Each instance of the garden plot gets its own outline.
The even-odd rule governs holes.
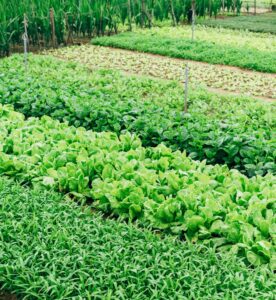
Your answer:
[[[235,30],[224,28],[214,28],[197,25],[195,29],[195,41],[204,41],[207,43],[212,43],[218,46],[227,46],[248,49],[263,51],[275,51],[276,43],[276,36],[268,33],[263,33],[249,32],[245,30]],[[156,36],[160,38],[165,37],[170,37],[176,39],[191,39],[191,26],[180,26],[175,28],[173,27],[169,27],[153,28],[149,30],[139,29],[135,30],[135,32],[144,36]]]
[[[266,268],[249,268],[242,259],[228,253],[216,253],[214,249],[179,241],[168,236],[161,237],[146,230],[142,230],[134,226],[103,218],[98,214],[92,214],[89,208],[80,207],[72,201],[67,201],[61,195],[41,189],[22,188],[11,180],[0,178],[0,218],[1,224],[0,247],[0,286],[23,299],[51,299],[60,300],[83,299],[107,299],[114,300],[135,299],[143,300],[154,299],[167,300],[169,295],[190,298],[210,300],[218,300],[226,298],[233,293],[240,299],[273,299],[275,284],[273,272]],[[2,294],[0,289],[0,300],[15,300],[18,298]]]
[[[22,62],[23,57],[18,55],[5,59],[1,61],[0,92],[0,103],[13,105],[16,110],[21,112],[28,117],[40,117],[47,115],[62,121],[68,121],[70,125],[81,126],[98,132],[105,131],[111,131],[120,134],[127,131],[137,133],[140,137],[144,146],[156,146],[163,143],[175,150],[185,150],[192,158],[200,160],[206,159],[209,164],[226,164],[231,168],[236,168],[249,176],[266,174],[268,171],[276,174],[275,157],[275,103],[254,100],[248,97],[234,97],[218,95],[208,92],[204,89],[189,89],[188,114],[184,113],[183,87],[179,82],[154,79],[142,76],[127,76],[118,71],[108,70],[95,70],[91,72],[86,68],[74,62],[67,62],[51,57],[34,55],[29,57],[29,70],[26,77],[26,71]]]
[[[238,256],[245,256],[249,263],[256,266],[266,264],[275,269],[275,176],[269,174],[264,177],[258,176],[249,179],[236,170],[230,170],[225,166],[208,166],[205,161],[201,162],[195,161],[187,157],[185,152],[173,151],[163,145],[145,148],[141,146],[141,142],[138,137],[129,133],[118,136],[110,132],[97,133],[80,128],[70,127],[65,123],[61,123],[46,116],[40,119],[34,118],[25,119],[23,115],[14,111],[9,106],[0,106],[0,175],[6,175],[34,185],[39,185],[62,192],[84,203],[88,200],[92,201],[92,206],[108,214],[132,221],[140,220],[142,226],[174,234],[180,238],[218,248],[222,251],[230,251]]]
[[[201,20],[198,20],[201,24],[212,27],[220,27],[234,29],[239,29],[252,31],[259,32],[276,33],[276,12],[269,12],[271,13],[262,14],[254,16],[250,15],[245,15],[226,17],[214,19],[213,18]],[[260,46],[254,45],[256,47]]]
[[[239,67],[246,69],[270,73],[276,73],[276,50],[275,52],[276,39],[274,35],[262,33],[257,33],[219,28],[201,27],[197,25],[194,41],[192,39],[190,26],[183,26],[175,28],[168,27],[154,28],[150,30],[137,30],[134,32],[124,32],[120,34],[109,37],[100,37],[92,40],[92,44],[104,46],[110,46],[115,48],[119,48],[157,54],[170,57],[200,61],[215,64],[220,64]]]
[[[232,67],[214,65],[192,61],[188,61],[144,53],[106,47],[102,47],[90,45],[85,45],[78,47],[62,48],[57,50],[53,50],[47,53],[57,57],[71,61],[76,61],[92,69],[116,69],[129,73],[157,77],[165,79],[183,81],[185,64],[188,63],[190,71],[189,76],[190,83],[196,86],[205,86],[211,89],[217,90],[218,92],[223,91],[237,93],[250,96],[271,98],[276,100],[276,76],[271,74],[248,71]]]

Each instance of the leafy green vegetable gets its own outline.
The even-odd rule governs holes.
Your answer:
[[[190,93],[189,114],[183,114],[183,88],[176,82],[167,82],[145,78],[123,76],[122,74],[110,71],[96,71],[91,74],[87,69],[79,67],[74,63],[67,63],[47,57],[30,56],[29,73],[25,74],[25,70],[21,60],[22,56],[14,56],[8,59],[1,60],[0,85],[0,103],[13,104],[15,109],[23,113],[27,116],[39,116],[47,115],[62,121],[68,121],[70,125],[80,126],[97,131],[112,131],[118,134],[127,131],[133,132],[138,134],[144,146],[156,146],[162,142],[174,149],[186,150],[192,159],[205,160],[211,164],[226,164],[231,168],[237,168],[249,176],[257,174],[263,175],[269,172],[275,173],[275,154],[276,143],[275,134],[276,130],[275,103],[260,103],[251,99],[218,96],[208,93],[204,90],[194,91]],[[165,160],[160,169],[166,166]]]
[[[255,32],[263,32],[272,33],[276,34],[276,12],[270,12],[266,13],[255,15],[257,16],[252,17],[252,15],[244,15],[231,17],[227,17],[223,19],[216,19],[198,20],[199,23],[208,26],[215,27],[219,27],[235,29],[240,29],[247,30]]]
[[[108,37],[100,37],[92,40],[92,44],[96,45],[107,46],[157,54],[176,58],[187,59],[215,64],[220,64],[234,66],[257,71],[272,73],[276,73],[275,59],[276,61],[275,38],[273,35],[259,35],[243,31],[236,33],[237,37],[235,39],[235,31],[200,27],[198,26],[196,32],[196,37],[194,41],[191,40],[191,29],[188,27],[170,28],[171,27],[156,28],[149,30],[137,30],[137,32],[126,32]]]
[[[144,53],[91,45],[83,45],[81,46],[67,47],[56,49],[52,49],[45,52],[45,54],[76,62],[83,64],[92,70],[97,69],[114,69],[130,73],[172,80],[184,81],[184,69],[183,60],[179,60],[169,57],[153,55],[149,53]],[[189,86],[199,88],[199,85],[205,85],[215,92],[228,91],[232,93],[238,93],[241,95],[272,98],[276,99],[276,78],[273,74],[253,72],[247,70],[243,70],[226,66],[208,64],[200,62],[188,61],[189,71]]]
[[[154,148],[143,148],[139,139],[129,133],[117,137],[115,133],[98,133],[79,128],[71,127],[45,116],[40,120],[33,117],[25,121],[23,115],[6,106],[0,106],[0,174],[15,177],[22,181],[45,186],[50,189],[54,188],[82,201],[86,199],[91,200],[94,207],[125,219],[140,220],[144,225],[183,236],[192,241],[200,241],[244,254],[252,264],[268,263],[274,268],[275,256],[275,223],[276,219],[275,176],[271,175],[254,177],[250,179],[235,170],[230,170],[225,166],[210,166],[203,162],[193,161],[180,151],[174,152],[162,144]]]

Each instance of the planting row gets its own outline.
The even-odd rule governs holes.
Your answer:
[[[275,191],[275,177],[271,175],[249,179],[235,170],[229,171],[226,166],[209,166],[204,162],[193,161],[180,151],[175,152],[163,145],[152,148],[142,148],[140,139],[128,133],[119,137],[114,133],[97,133],[80,128],[71,127],[45,116],[40,120],[36,118],[25,120],[23,115],[14,111],[6,106],[0,106],[0,174],[15,177],[24,182],[30,182],[58,190],[82,201],[90,200],[95,208],[122,218],[132,220],[138,219],[146,226],[176,234],[181,238],[189,239],[194,242],[198,241],[218,247],[223,251],[230,250],[235,253],[245,255],[251,264],[256,265],[267,263],[275,268],[275,212],[276,208]]]
[[[216,254],[214,249],[179,242],[169,237],[161,238],[146,230],[140,230],[133,226],[106,219],[83,208],[76,205],[71,201],[65,201],[59,194],[20,187],[9,180],[0,178],[0,220],[1,224],[0,247],[0,286],[7,291],[25,299],[54,299],[58,300],[73,299],[140,299],[178,299],[190,298],[214,300],[224,299],[233,294],[239,298],[273,299],[274,284],[273,273],[266,268],[248,269],[241,260],[232,255]]]
[[[183,112],[183,87],[175,82],[167,82],[138,77],[131,77],[110,71],[97,71],[91,72],[72,63],[67,63],[47,57],[30,57],[29,64],[29,70],[26,74],[21,56],[15,56],[1,61],[0,82],[0,102],[6,104],[13,104],[15,109],[29,116],[41,117],[45,114],[62,121],[68,121],[70,125],[80,126],[97,131],[112,131],[118,134],[125,131],[135,132],[139,135],[144,146],[156,146],[162,142],[174,149],[186,150],[190,157],[201,160],[206,159],[208,163],[214,163],[226,164],[231,168],[236,168],[250,176],[256,174],[263,175],[269,172],[275,173],[275,105],[270,103],[260,103],[251,99],[216,96],[203,90],[191,91],[190,95],[188,113]]]
[[[268,12],[270,13],[256,15],[256,16],[252,17],[252,15],[244,15],[233,17],[224,18],[199,20],[200,23],[208,26],[215,27],[221,27],[235,29],[239,29],[260,32],[264,32],[276,34],[276,12]]]
[[[217,46],[230,46],[241,49],[252,50],[252,51],[256,50],[268,52],[272,52],[275,51],[276,39],[275,35],[270,34],[249,32],[245,30],[234,30],[222,28],[213,28],[197,25],[195,29],[195,40],[204,42],[210,42]],[[137,29],[136,32],[143,35],[148,36],[168,37],[172,37],[176,39],[187,39],[191,38],[191,26],[180,26],[176,28],[165,26],[161,28],[156,27],[149,30],[145,30]]]
[[[118,49],[89,45],[81,45],[83,46],[69,47],[56,49],[45,52],[56,57],[83,64],[91,69],[115,69],[129,73],[143,75],[172,80],[185,81],[184,61],[168,57],[162,57],[146,53],[129,51]],[[196,87],[205,85],[209,88],[214,89],[220,89],[245,95],[254,96],[262,96],[276,99],[276,76],[266,73],[250,72],[247,70],[236,69],[231,67],[221,66],[188,61],[189,71],[189,84],[195,85]]]
[[[171,28],[164,27],[155,29],[132,32],[127,32],[109,37],[102,37],[91,40],[94,45],[108,46],[157,54],[172,57],[206,62],[216,64],[221,64],[240,67],[253,70],[271,73],[276,73],[276,65],[275,67],[276,54],[275,47],[276,41],[274,35],[263,36],[247,32],[241,33],[235,41],[235,30],[232,37],[227,30],[223,29],[203,28],[196,31],[196,38],[193,42],[191,38],[191,27]]]

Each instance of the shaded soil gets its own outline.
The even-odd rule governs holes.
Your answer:
[[[1,293],[0,291],[0,300],[18,300],[18,298],[16,296],[9,293]]]
[[[84,37],[80,38],[74,38],[72,43],[66,44],[61,44],[56,48],[61,48],[71,46],[78,46],[86,44],[89,44],[91,40],[92,39],[87,37]],[[44,50],[49,50],[54,48],[50,45],[47,46],[43,45],[35,45],[31,44],[29,45],[28,46],[28,52],[37,53],[38,53]],[[24,48],[23,43],[21,44],[12,45],[11,44],[9,56],[10,55],[17,53],[24,53]],[[2,300],[1,297],[0,300]],[[0,57],[1,59],[1,55]]]

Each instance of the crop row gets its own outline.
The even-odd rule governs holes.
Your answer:
[[[168,300],[170,296],[211,300],[226,298],[233,293],[237,298],[252,298],[273,299],[274,284],[273,273],[266,268],[249,269],[241,260],[233,255],[215,253],[214,249],[177,241],[169,236],[160,238],[147,230],[142,230],[130,224],[123,224],[114,220],[105,219],[83,207],[78,207],[73,201],[67,201],[59,195],[51,191],[23,188],[9,180],[0,177],[0,218],[1,224],[0,247],[0,287],[25,299],[110,299]]]
[[[109,37],[101,37],[92,40],[93,45],[108,46],[157,54],[171,57],[201,61],[214,64],[220,64],[234,66],[263,72],[276,73],[276,69],[274,61],[276,60],[276,53],[272,46],[275,46],[275,40],[273,36],[263,39],[259,41],[268,46],[261,50],[257,49],[252,46],[241,46],[232,42],[232,38],[225,43],[223,37],[223,31],[217,30],[216,42],[211,40],[212,35],[208,32],[215,29],[208,29],[204,34],[205,38],[197,38],[193,41],[190,35],[187,37],[187,29],[172,29],[165,27],[165,28],[132,32],[127,32]],[[241,39],[241,44],[243,39]]]
[[[83,64],[91,69],[115,69],[129,73],[160,78],[172,80],[184,81],[184,64],[183,60],[179,60],[168,57],[162,57],[146,53],[129,51],[118,49],[89,45],[81,45],[83,46],[69,47],[56,49],[45,52],[46,54],[71,61],[74,61]],[[276,76],[267,73],[249,72],[246,70],[236,69],[231,67],[206,64],[200,62],[188,61],[189,73],[189,83],[198,87],[200,85],[213,89],[220,89],[232,92],[237,92],[243,95],[257,96],[262,96],[270,98],[276,98]]]
[[[249,32],[245,30],[233,30],[220,27],[221,28],[214,28],[198,25],[197,25],[195,29],[195,40],[197,41],[211,43],[216,46],[226,46],[247,50],[257,51],[264,52],[275,52],[276,40],[275,35],[271,34]],[[186,40],[191,38],[191,28],[188,26],[180,26],[175,28],[166,26],[160,27],[155,27],[150,30],[146,30],[136,29],[135,32],[148,37],[152,36],[162,38],[170,37],[176,39],[182,40]]]
[[[80,126],[97,131],[112,131],[118,134],[125,131],[134,132],[138,134],[144,146],[156,146],[162,142],[174,149],[186,150],[190,157],[201,160],[206,159],[208,163],[214,163],[226,164],[231,168],[236,168],[250,176],[256,174],[263,175],[269,172],[275,173],[275,112],[274,105],[261,103],[245,98],[240,99],[209,94],[205,91],[191,92],[188,114],[183,113],[183,91],[181,86],[174,82],[166,82],[144,78],[123,76],[122,74],[110,71],[96,71],[92,73],[72,63],[67,63],[47,57],[30,57],[29,66],[29,72],[25,72],[21,56],[15,56],[1,61],[0,86],[0,102],[6,104],[13,104],[15,109],[27,116],[41,117],[46,114],[61,121],[68,121],[70,125]]]
[[[139,219],[144,224],[153,228],[170,232],[189,240],[210,243],[223,250],[230,250],[239,254],[245,254],[249,262],[255,265],[269,263],[273,266],[275,262],[275,177],[271,175],[249,179],[235,170],[230,171],[226,166],[209,166],[204,162],[193,161],[180,151],[175,152],[163,145],[152,148],[142,148],[140,139],[128,133],[119,137],[114,133],[97,133],[80,128],[71,127],[45,116],[40,120],[36,118],[25,120],[23,115],[14,111],[6,106],[0,106],[0,174],[15,177],[24,182],[38,183],[50,188],[54,188],[82,201],[91,200],[94,207],[125,219],[134,220]]]
[[[256,15],[253,19],[251,15],[244,15],[238,16],[234,18],[216,19],[210,19],[200,20],[199,22],[202,24],[213,27],[218,27],[229,28],[233,29],[246,30],[258,32],[264,32],[276,34],[276,12],[271,12],[269,13]]]

